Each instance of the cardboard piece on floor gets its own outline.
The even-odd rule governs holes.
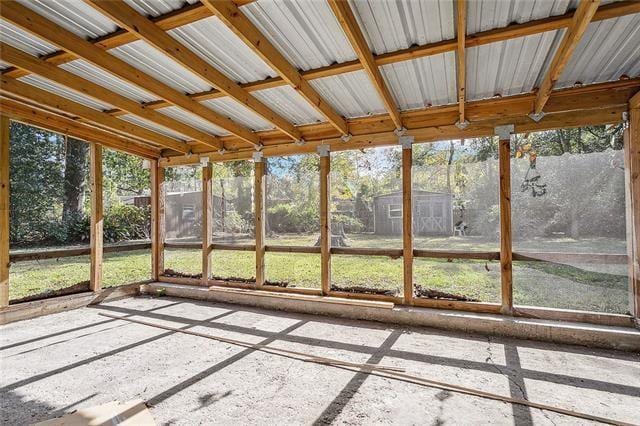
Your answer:
[[[144,401],[138,399],[123,403],[115,401],[93,407],[80,409],[70,414],[57,418],[38,423],[33,426],[96,426],[100,425],[105,426],[109,425],[136,426],[155,426],[156,424],[153,418],[145,405]]]

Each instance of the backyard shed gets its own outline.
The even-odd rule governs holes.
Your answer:
[[[637,423],[640,399],[640,1],[552,0],[1,0],[0,13],[0,423],[105,424],[127,419],[131,424],[483,424]]]
[[[453,235],[454,227],[452,198],[452,194],[413,190],[413,227],[415,235],[426,236],[434,236]],[[402,193],[398,191],[374,197],[374,233],[380,235],[402,235]]]

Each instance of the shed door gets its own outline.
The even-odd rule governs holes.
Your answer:
[[[445,208],[442,200],[432,199],[430,200],[419,201],[417,204],[417,233],[422,234],[441,234],[446,232]]]

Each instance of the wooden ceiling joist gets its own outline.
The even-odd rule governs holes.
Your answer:
[[[242,12],[234,2],[229,0],[202,0],[203,3],[272,68],[282,77],[284,81],[295,89],[329,121],[343,135],[349,134],[346,120],[333,109],[302,76],[298,70],[294,67]]]
[[[148,158],[160,158],[160,150],[149,147],[139,145],[126,138],[121,137],[111,133],[85,125],[69,118],[53,114],[30,105],[26,105],[18,101],[4,98],[0,98],[0,114],[9,116],[13,120],[44,129],[90,142],[98,143],[110,148]]]
[[[329,5],[352,46],[357,55],[360,62],[369,76],[369,79],[380,96],[389,115],[398,129],[402,129],[402,120],[395,101],[388,88],[376,63],[370,48],[351,9],[349,2],[341,0],[329,0]]]
[[[601,1],[599,0],[581,0],[572,19],[571,23],[567,29],[538,91],[536,102],[531,116],[533,120],[538,120],[542,118],[543,109],[554,87],[556,82],[560,77],[570,59],[573,52],[578,45],[588,26],[595,14]]]
[[[465,117],[465,106],[466,96],[465,92],[466,86],[466,6],[466,0],[457,0],[456,13],[457,36],[456,65],[457,89],[457,97],[459,112],[459,117],[456,125],[460,128],[464,128],[468,123]]]
[[[100,127],[108,129],[114,132],[166,147],[181,153],[187,153],[190,149],[185,143],[120,119],[66,98],[9,77],[0,77],[0,93],[6,96],[18,98],[82,118]]]
[[[88,61],[108,72],[113,74],[156,95],[174,105],[182,108],[228,131],[254,146],[261,144],[256,134],[188,97],[184,94],[159,81],[122,60],[106,52],[58,25],[48,20],[29,9],[14,1],[4,1],[0,10],[0,16],[27,31],[54,44],[60,48],[73,53],[78,57]],[[217,148],[223,148],[221,143]]]
[[[133,114],[157,124],[176,131],[192,138],[207,145],[215,147],[221,143],[218,138],[196,129],[170,117],[159,113],[121,95],[33,56],[4,43],[0,42],[0,57],[4,61],[15,66],[41,76],[73,90],[98,100],[120,108],[124,114],[129,113]],[[185,143],[181,152],[188,152],[189,148]],[[176,149],[175,145],[169,148]]]
[[[367,42],[348,2],[343,0],[328,0],[329,4],[340,25],[347,36],[363,67],[383,102],[388,113],[396,126],[397,130],[403,128],[401,117],[395,101],[385,82]]]
[[[133,34],[149,43],[208,82],[222,93],[230,97],[267,120],[294,140],[300,139],[300,133],[294,126],[256,98],[251,95],[237,83],[232,80],[168,34],[158,26],[121,0],[84,0]]]

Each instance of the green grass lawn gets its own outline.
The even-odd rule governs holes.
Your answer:
[[[628,313],[628,284],[625,265],[570,265],[545,262],[514,262],[514,300],[515,304],[618,313]],[[500,268],[498,262],[415,258],[414,264],[414,282],[424,287],[461,295],[487,302],[500,302]],[[66,287],[89,279],[89,256],[78,257],[15,263],[10,267],[10,298],[15,299],[47,290]],[[402,291],[402,260],[383,257],[334,255],[332,259],[332,284],[341,287],[363,286],[371,288]],[[266,253],[266,280],[276,282],[286,281],[291,287],[320,288],[320,254]],[[149,249],[129,252],[105,254],[103,272],[105,287],[149,279],[151,259]],[[212,255],[212,276],[251,279],[255,276],[255,253],[246,251],[214,251]],[[591,242],[563,240],[529,242],[526,251],[572,251],[624,253],[624,242],[601,240]],[[165,268],[183,273],[198,274],[201,269],[201,255],[199,250],[181,249],[166,249],[165,254]],[[451,237],[447,239],[420,240],[415,246],[434,248],[467,249],[468,237]],[[352,237],[349,241],[352,247],[394,247],[395,239],[382,239],[363,236],[357,239]],[[271,245],[313,245],[316,236],[288,237],[272,238]],[[494,250],[489,241],[481,250]],[[472,248],[482,247],[481,241],[476,241]]]

